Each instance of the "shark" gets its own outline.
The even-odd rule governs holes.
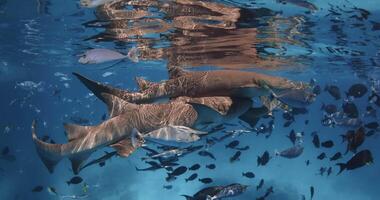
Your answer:
[[[140,103],[165,102],[180,97],[202,98],[203,97],[223,97],[251,99],[255,97],[266,96],[272,95],[281,101],[292,102],[302,102],[302,104],[308,104],[314,101],[314,95],[309,84],[304,82],[294,81],[280,77],[272,76],[249,71],[229,70],[193,71],[186,71],[178,67],[171,67],[169,70],[169,79],[158,83],[153,83],[141,78],[135,79],[140,87],[140,91],[136,92],[132,92],[117,88],[94,81],[83,76],[77,73],[73,73],[81,82],[97,96],[102,100],[101,93],[107,93],[112,94],[128,102]]]

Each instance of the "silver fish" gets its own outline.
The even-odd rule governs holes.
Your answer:
[[[93,49],[86,51],[84,54],[80,55],[78,62],[82,64],[97,64],[112,61],[120,60],[126,58],[127,58],[127,56],[120,53],[119,52],[107,49]]]

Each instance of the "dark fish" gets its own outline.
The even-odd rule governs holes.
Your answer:
[[[324,160],[322,159],[326,158],[326,154],[325,153],[322,153],[316,157],[320,160]]]
[[[326,141],[321,143],[321,146],[326,148],[330,148],[334,146],[334,142],[332,140],[328,140]]]
[[[264,179],[261,179],[259,183],[256,187],[256,191],[257,190],[261,189],[264,184]]]
[[[333,85],[327,85],[324,90],[328,92],[331,96],[335,98],[335,100],[337,100],[341,99],[341,95],[340,90],[337,86]]]
[[[313,88],[313,92],[315,95],[319,95],[321,92],[321,87],[318,85],[317,85]]]
[[[319,170],[319,175],[323,176],[326,171],[326,168],[325,167],[321,167]]]
[[[54,144],[56,144],[56,142],[52,139],[51,138],[49,143]]]
[[[303,152],[304,147],[298,144],[296,145],[295,145],[287,149],[283,150],[280,152],[276,150],[275,153],[276,156],[280,156],[285,158],[292,159],[297,157],[301,155]]]
[[[46,142],[51,138],[47,135],[44,135],[41,140],[45,142]]]
[[[296,140],[297,139],[296,134],[293,128],[290,133],[288,133],[290,134],[286,136],[289,138],[293,145],[295,144]]]
[[[168,176],[179,176],[183,174],[187,171],[187,167],[183,166],[179,166],[181,167],[178,167],[175,169],[170,173],[168,173]]]
[[[346,154],[349,151],[356,153],[358,147],[362,145],[364,143],[365,139],[366,136],[364,127],[359,127],[355,132],[354,134],[347,138],[347,147]]]
[[[310,163],[310,160],[306,160],[305,162],[307,167]]]
[[[327,176],[329,176],[332,172],[332,167],[329,167],[327,171]]]
[[[341,158],[342,158],[342,154],[339,152],[335,153],[330,159],[330,161],[335,161]]]
[[[364,125],[364,126],[369,129],[378,129],[379,125],[379,123],[377,122],[371,122]]]
[[[366,133],[366,137],[369,137],[374,135],[375,133],[376,135],[376,131],[375,130],[371,130]]]
[[[188,169],[194,171],[199,169],[200,167],[200,165],[199,164],[195,164]]]
[[[354,103],[350,102],[347,102],[342,105],[342,106],[344,114],[349,118],[358,118],[359,116],[359,112],[356,105]]]
[[[243,147],[235,147],[234,149],[241,151],[245,151],[250,149],[250,147],[251,146],[247,145]]]
[[[213,154],[207,151],[203,150],[204,151],[200,151],[197,153],[201,156],[205,157],[209,157],[215,160],[216,160],[216,159]]]
[[[203,179],[198,179],[199,181],[205,184],[208,184],[214,181],[210,178],[201,178]]]
[[[295,121],[286,121],[283,126],[284,127],[288,127]]]
[[[336,164],[340,167],[340,170],[338,174],[342,173],[345,170],[353,170],[373,163],[373,158],[371,152],[368,150],[362,150],[356,154],[346,163],[340,163]]]
[[[211,169],[215,169],[216,167],[216,165],[214,164],[213,164],[206,165],[206,168]]]
[[[376,104],[379,108],[380,106],[380,95],[379,95],[374,92],[372,92],[372,93],[368,98],[369,102],[372,103]]]
[[[294,116],[291,112],[285,111],[282,115],[283,119],[287,120],[288,121],[294,121]]]
[[[241,151],[237,151],[230,159],[230,161],[231,163],[237,161],[241,160],[240,159]]]
[[[7,146],[3,148],[2,153],[3,156],[8,155],[10,151],[8,146]]]
[[[252,172],[246,172],[241,174],[243,175],[241,176],[244,176],[248,178],[254,178],[255,176],[256,175]]]
[[[39,185],[35,187],[32,189],[32,192],[41,192],[43,190],[43,186]]]
[[[315,191],[313,186],[311,186],[310,189],[310,194],[311,198],[310,199],[312,200],[314,196],[314,193]]]
[[[186,182],[195,180],[198,176],[198,174],[197,173],[193,173],[193,174],[189,176],[189,177],[185,179]]]
[[[72,184],[78,184],[82,182],[84,180],[82,178],[78,176],[75,176],[73,177],[68,181],[65,182],[69,185]]]
[[[304,124],[305,122],[305,125],[307,125],[309,124],[309,120],[305,120]]]
[[[232,148],[232,149],[238,146],[240,142],[237,140],[235,140],[229,143],[229,144],[224,147],[228,148]]]
[[[107,115],[104,113],[101,118],[102,121],[106,120]]]
[[[268,163],[270,159],[269,152],[267,151],[265,151],[260,158],[260,156],[258,156],[257,161],[257,166],[261,166],[260,165],[264,166]]]
[[[169,190],[173,188],[173,186],[171,185],[164,185],[163,188]]]
[[[355,84],[351,86],[346,94],[347,96],[351,96],[357,98],[359,98],[366,94],[368,90],[366,86],[363,84]]]
[[[350,140],[354,137],[355,131],[353,130],[348,130],[346,133],[346,134],[339,135],[342,137],[342,143],[346,142],[344,141],[348,141]]]
[[[366,109],[366,115],[369,116],[376,118],[377,116],[376,109],[375,109],[371,106],[367,106]]]
[[[330,115],[336,113],[338,110],[336,105],[332,104],[325,105],[324,102],[321,107],[321,110],[325,111],[326,113]]]
[[[319,137],[316,132],[314,132],[312,133],[313,139],[312,141],[315,147],[318,148],[320,147],[320,142]]]
[[[110,153],[105,151],[105,155],[100,157],[100,158],[95,159],[89,162],[80,169],[81,170],[89,166],[99,164],[99,166],[103,167],[105,164],[105,162],[117,154],[117,151],[114,151]]]

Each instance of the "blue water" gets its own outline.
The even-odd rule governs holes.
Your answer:
[[[370,91],[371,79],[380,80],[380,1],[376,0],[365,2],[357,0],[310,0],[318,9],[310,9],[289,3],[285,4],[274,1],[261,0],[255,1],[213,1],[220,5],[240,9],[240,19],[230,22],[232,11],[225,12],[227,24],[223,27],[216,21],[201,19],[211,14],[196,6],[191,9],[199,12],[165,12],[154,6],[145,9],[151,15],[144,18],[162,20],[168,24],[174,24],[173,16],[189,15],[201,17],[196,22],[203,25],[185,28],[182,23],[167,29],[149,28],[132,24],[142,19],[129,20],[125,19],[110,23],[108,19],[101,19],[98,9],[81,7],[77,1],[40,0],[36,1],[0,0],[0,150],[8,146],[11,154],[16,156],[16,160],[12,162],[0,159],[0,199],[60,199],[47,191],[46,187],[54,187],[59,195],[88,195],[87,199],[126,199],[133,200],[184,199],[181,194],[192,195],[204,187],[237,183],[251,185],[245,193],[232,199],[250,200],[262,196],[267,188],[273,186],[275,192],[266,199],[275,200],[292,200],[301,199],[304,194],[310,200],[310,186],[315,188],[314,199],[355,200],[379,200],[380,170],[379,132],[367,138],[359,150],[370,149],[374,158],[374,164],[337,175],[339,168],[328,159],[320,160],[315,158],[324,151],[329,158],[338,151],[344,153],[346,148],[339,135],[353,128],[343,126],[327,127],[320,125],[324,114],[320,109],[322,103],[341,106],[343,99],[335,100],[326,92],[322,91],[315,102],[307,107],[308,113],[295,116],[295,122],[284,128],[283,110],[274,111],[275,126],[271,136],[247,134],[228,139],[209,148],[218,160],[201,157],[196,153],[185,156],[177,163],[189,167],[198,162],[202,166],[197,172],[200,178],[210,177],[214,182],[206,185],[198,181],[184,182],[192,171],[180,176],[173,182],[165,182],[166,173],[165,169],[145,172],[136,172],[135,167],[143,168],[147,165],[140,159],[146,153],[141,148],[127,158],[114,157],[104,167],[92,166],[79,173],[88,187],[88,191],[83,191],[83,183],[69,186],[65,183],[73,176],[69,160],[65,159],[58,164],[53,174],[49,173],[38,156],[32,141],[30,127],[33,119],[38,119],[37,131],[41,136],[46,134],[59,143],[66,142],[62,123],[71,122],[70,117],[78,117],[89,120],[89,124],[99,124],[107,110],[103,103],[90,93],[71,73],[78,72],[99,81],[130,90],[137,90],[134,77],[142,77],[155,82],[168,79],[167,66],[179,66],[191,70],[212,70],[216,68],[235,70],[250,70],[307,82],[314,78],[322,88],[328,84],[338,85],[343,95],[353,83],[364,83]],[[114,62],[86,65],[78,63],[78,56],[90,48],[103,48],[114,49],[126,54],[132,48],[140,49],[137,62],[129,59],[110,67]],[[274,149],[282,150],[292,145],[285,136],[293,129],[297,132],[304,131],[304,152],[300,157],[291,160],[274,156]],[[236,151],[223,147],[234,139],[240,140],[240,146],[250,145],[250,150],[242,152],[240,160],[230,164],[229,159]],[[98,35],[107,31],[106,27],[119,27],[126,31],[140,29],[139,35],[131,34],[126,38],[118,39],[113,35]],[[322,142],[331,138],[335,144],[333,148],[314,148],[311,135],[316,130]],[[368,105],[373,105],[379,117],[379,107],[368,102],[369,91],[365,96],[354,100],[362,117]],[[256,158],[267,150],[273,157],[266,166],[257,167]],[[330,176],[317,175],[320,168],[332,166],[333,171]],[[34,81],[39,87],[29,88],[19,87],[25,81]],[[243,177],[241,172],[253,171],[257,177],[251,179]],[[228,130],[246,129],[236,121],[229,122],[239,126],[227,126]],[[89,22],[99,19],[104,26],[88,26]],[[264,187],[257,192],[255,187],[261,179],[265,180]],[[378,117],[362,118],[365,123],[379,121]],[[31,192],[37,184],[44,187],[43,192]],[[103,155],[103,149],[93,154],[90,160]],[[339,162],[348,161],[354,154],[348,153]],[[205,164],[216,164],[216,170],[206,169]],[[123,11],[139,9],[139,7],[126,6]],[[270,119],[260,119],[258,125],[267,123]],[[220,131],[212,136],[222,137],[224,133]],[[173,185],[172,189],[164,189],[163,185]],[[310,160],[310,165],[306,167],[305,160]],[[167,1],[169,5],[174,5],[173,1]],[[113,150],[105,147],[104,152]]]

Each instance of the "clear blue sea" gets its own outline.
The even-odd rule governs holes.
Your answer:
[[[294,200],[311,199],[310,188],[314,188],[313,200],[380,200],[380,128],[375,129],[365,128],[367,136],[356,152],[367,149],[372,153],[374,163],[352,170],[345,170],[340,175],[338,163],[346,163],[355,155],[352,151],[345,154],[347,142],[343,143],[341,135],[372,122],[380,122],[380,105],[370,98],[372,94],[380,95],[380,0],[363,1],[359,0],[242,0],[195,1],[191,0],[134,1],[122,0],[95,7],[83,7],[79,0],[0,0],[0,199],[9,200],[77,199],[103,200],[182,200],[184,194],[191,196],[203,188],[238,183],[250,186],[243,194],[225,199],[254,200],[264,195],[268,188],[273,187],[273,191],[266,200]],[[94,165],[84,169],[78,174],[83,180],[78,184],[66,184],[74,176],[69,159],[64,159],[58,163],[53,173],[49,173],[38,155],[32,139],[31,126],[33,120],[37,120],[37,132],[40,138],[46,135],[56,143],[67,143],[62,123],[81,123],[85,125],[96,125],[106,120],[107,108],[71,72],[77,72],[94,80],[131,91],[138,91],[135,77],[141,77],[154,82],[168,80],[168,66],[180,67],[190,71],[201,71],[221,69],[251,71],[309,83],[312,79],[321,89],[321,93],[312,104],[305,107],[307,112],[294,115],[294,122],[287,127],[283,109],[273,110],[273,117],[263,117],[259,119],[256,128],[274,121],[272,134],[256,134],[254,129],[236,119],[225,123],[225,128],[201,139],[197,144],[206,144],[206,139],[219,138],[225,135],[226,131],[245,130],[251,131],[230,137],[207,148],[216,158],[202,157],[195,152],[179,158],[177,165],[189,167],[198,163],[202,167],[195,171],[188,171],[169,183],[165,179],[168,172],[165,168],[152,171],[135,171],[150,166],[140,158],[146,157],[146,151],[140,148],[126,158],[116,156],[106,161],[104,166]],[[323,105],[334,104],[340,112],[345,101],[353,102],[358,109],[362,124],[356,127],[341,125],[323,126],[321,121],[324,117]],[[91,64],[83,64],[78,61],[81,55],[89,49],[109,49],[128,56],[123,60]],[[297,158],[289,159],[274,155],[276,150],[283,150],[293,145],[286,136],[292,131],[304,133],[303,140],[304,152]],[[363,84],[368,90],[362,97],[348,98],[346,93],[353,84]],[[249,146],[249,150],[241,151],[240,160],[231,163],[230,158],[238,150],[224,147],[234,140],[240,141],[239,147]],[[332,140],[334,144],[331,148],[322,147],[316,148],[313,143],[313,132],[317,132],[321,142]],[[324,88],[329,85],[338,86],[342,99],[336,100]],[[272,159],[264,166],[257,166],[257,157],[262,155],[266,150]],[[104,151],[111,152],[113,148],[105,147],[93,153],[88,161],[104,156]],[[329,160],[338,151],[344,156],[335,162]],[[332,169],[331,175],[320,175],[320,168]],[[254,172],[255,178],[242,177],[242,172]],[[192,173],[197,173],[199,177],[193,181],[185,181]],[[212,178],[212,183],[204,184],[198,178]],[[260,190],[255,190],[261,179],[266,181]],[[260,100],[255,97],[253,105],[260,105]],[[322,152],[327,156],[322,160],[317,158]],[[38,186],[43,186],[41,191],[31,191]],[[369,106],[374,110],[371,115],[366,111]],[[154,143],[147,146],[160,151]],[[210,164],[215,164],[215,169],[205,168]],[[47,188],[54,188],[56,192],[49,192]],[[5,159],[10,156],[16,159]]]

